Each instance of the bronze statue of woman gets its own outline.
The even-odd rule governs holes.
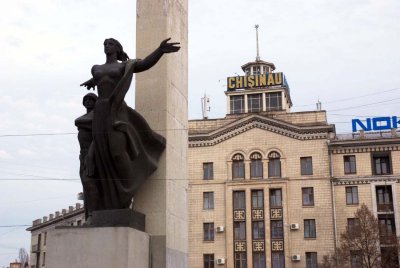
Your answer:
[[[168,43],[169,39],[163,40],[158,48],[143,60],[130,60],[119,42],[112,38],[104,40],[104,51],[106,55],[106,62],[101,65],[94,65],[91,70],[93,78],[80,85],[89,89],[97,87],[98,97],[93,110],[92,130],[93,140],[85,161],[86,175],[93,178],[97,182],[99,195],[98,202],[94,207],[98,210],[105,210],[129,208],[134,193],[147,177],[156,170],[159,157],[165,148],[165,138],[152,131],[143,117],[125,103],[124,98],[130,86],[133,74],[147,70],[156,64],[164,53],[177,52],[180,48],[178,43]]]

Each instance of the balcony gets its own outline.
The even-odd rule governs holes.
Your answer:
[[[33,245],[32,246],[32,251],[31,249],[32,253],[36,253],[40,252],[40,246],[37,244]]]
[[[377,206],[377,212],[393,212],[393,203],[378,203]]]
[[[394,235],[386,234],[388,235],[380,235],[380,242],[381,246],[392,246],[397,244],[397,237]]]

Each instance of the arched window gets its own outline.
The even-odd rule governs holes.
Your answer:
[[[242,154],[238,153],[232,157],[232,173],[233,179],[244,179],[245,177],[245,172],[244,157]]]
[[[260,153],[256,152],[252,154],[251,153],[250,160],[251,160],[250,165],[250,177],[253,179],[259,178],[263,178],[263,169],[262,156]]]
[[[281,164],[280,157],[281,157],[279,153],[275,151],[269,153],[268,157],[269,161],[268,166],[268,177],[281,177]]]

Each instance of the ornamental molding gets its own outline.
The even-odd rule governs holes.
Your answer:
[[[334,127],[330,125],[321,126],[301,127],[278,120],[257,115],[251,115],[240,119],[216,130],[210,132],[210,133],[189,135],[189,147],[202,147],[213,146],[217,144],[241,134],[254,128],[258,128],[295,139],[300,140],[329,139],[329,132],[333,132]]]
[[[271,241],[271,250],[274,251],[284,251],[284,241],[282,240],[278,240],[276,241]]]
[[[253,221],[262,220],[264,219],[264,210],[262,209],[252,209],[252,219]]]
[[[246,215],[245,210],[235,210],[233,214],[234,214],[234,221],[242,221],[246,220]]]
[[[283,209],[281,208],[271,208],[270,211],[270,218],[275,220],[279,219],[279,220],[283,218]]]
[[[244,241],[235,241],[234,244],[234,251],[237,252],[246,252],[246,242]]]
[[[263,252],[265,249],[265,242],[263,241],[253,241],[252,245],[253,249],[253,252]]]
[[[362,178],[336,178],[332,179],[332,181],[333,185],[337,186],[346,185],[357,185],[364,184],[379,183],[392,182],[396,183],[400,183],[400,178],[398,177],[364,177]]]
[[[361,153],[380,152],[395,151],[399,151],[400,147],[400,145],[390,145],[392,144],[384,145],[372,145],[372,144],[369,146],[365,146],[344,148],[331,148],[331,152],[334,154],[346,154]]]

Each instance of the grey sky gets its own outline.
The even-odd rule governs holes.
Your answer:
[[[313,110],[318,99],[322,102],[322,107],[328,111],[328,119],[341,134],[351,132],[350,120],[358,116],[376,115],[389,116],[396,115],[400,100],[400,45],[399,0],[339,0],[335,1],[313,0],[302,1],[240,0],[191,0],[189,6],[189,118],[201,118],[200,99],[205,92],[211,97],[211,118],[224,117],[226,110],[225,89],[226,77],[242,73],[240,66],[255,59],[256,53],[254,24],[259,24],[260,53],[261,59],[274,63],[278,71],[284,72],[290,85],[294,111]],[[90,77],[90,69],[93,64],[104,62],[102,43],[105,38],[113,37],[119,40],[130,57],[135,58],[135,1],[121,0],[88,1],[56,0],[16,0],[3,3],[0,12],[1,33],[0,44],[2,48],[0,82],[2,86],[0,98],[0,226],[28,224],[33,220],[76,203],[76,193],[82,189],[79,181],[53,181],[35,180],[45,178],[78,179],[78,144],[75,135],[35,136],[24,137],[3,135],[42,133],[76,133],[73,120],[85,112],[80,102],[87,91],[78,85]],[[10,228],[0,227],[0,268],[16,258],[20,247],[29,248],[30,236],[24,227]],[[134,88],[126,99],[129,105],[134,106]],[[378,102],[382,103],[356,108],[352,107]]]

